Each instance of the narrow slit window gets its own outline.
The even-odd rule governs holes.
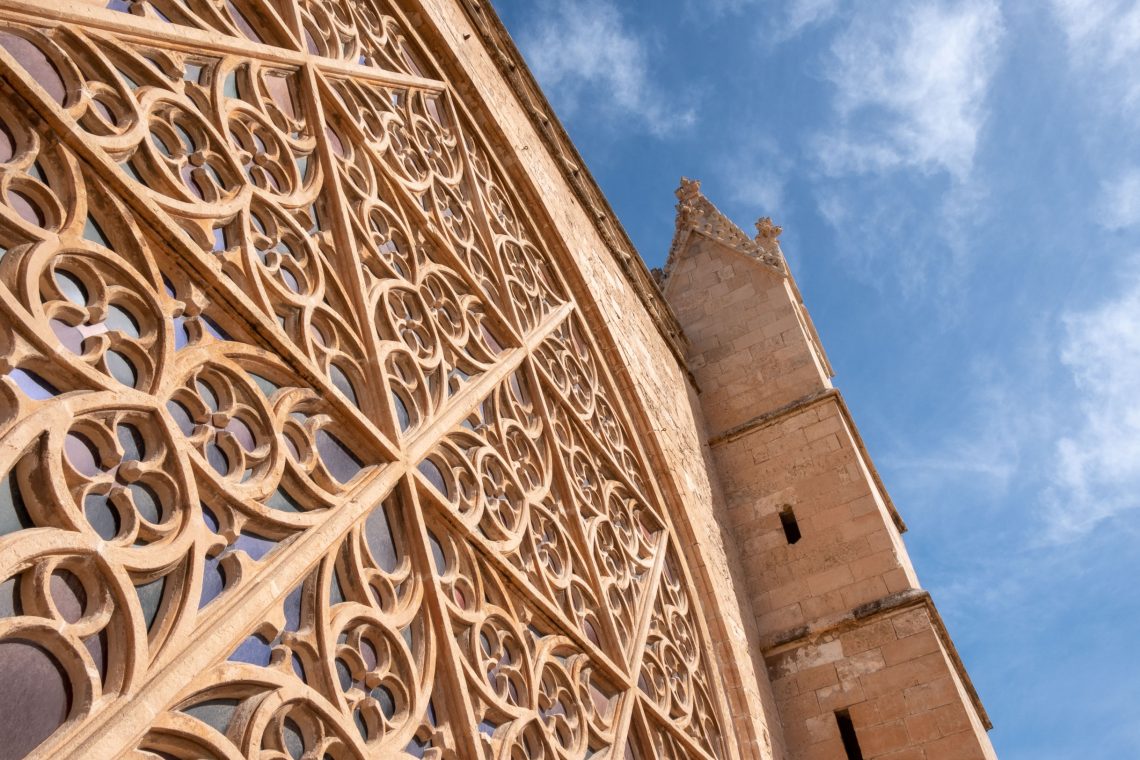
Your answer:
[[[793,510],[789,505],[780,512],[780,519],[788,544],[795,544],[801,539],[801,532]]]
[[[835,712],[836,719],[846,755],[847,760],[864,760],[855,730],[854,725],[848,710],[845,709]]]

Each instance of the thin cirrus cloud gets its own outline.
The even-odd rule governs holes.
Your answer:
[[[653,136],[665,137],[691,127],[696,121],[695,111],[672,101],[650,76],[650,51],[644,38],[630,29],[617,6],[607,0],[570,0],[557,3],[543,3],[542,12],[530,14],[529,22],[520,35],[520,45],[537,78],[555,102],[557,109],[569,117],[587,106],[594,114],[622,121],[622,129],[630,129],[630,116]]]
[[[888,4],[884,7],[862,6],[832,43],[826,77],[835,86],[835,125],[818,136],[816,151],[823,169],[829,175],[873,173],[901,169],[946,172],[958,181],[965,181],[972,171],[979,135],[986,117],[985,99],[999,60],[1003,28],[1000,10],[994,1],[982,0],[963,3]]]
[[[1070,58],[1076,70],[1092,75],[1082,84],[1110,108],[1130,111],[1134,114],[1140,110],[1140,3],[1135,0],[1053,0],[1053,12],[1066,37]]]
[[[1140,395],[1140,277],[1135,277],[1122,294],[1097,306],[1065,315],[1061,360],[1072,376],[1079,393],[1077,425],[1059,440],[1056,447],[1056,467],[1052,476],[1051,507],[1048,517],[1049,537],[1061,542],[1079,536],[1100,521],[1124,511],[1140,507],[1140,406],[1135,402]]]
[[[1140,226],[1140,168],[1129,167],[1112,178],[1102,182],[1098,206],[1099,221],[1104,228],[1115,231]]]
[[[1060,542],[1080,537],[1098,523],[1140,506],[1140,407],[1135,403],[1140,390],[1140,251],[1133,251],[1120,259],[1122,287],[1101,302],[1072,307],[1062,314],[1063,339],[1058,356],[1076,387],[1071,423],[1055,443],[1049,488],[1048,537]],[[1086,134],[1086,149],[1100,155],[1102,165],[1116,165],[1120,154],[1137,144],[1130,127],[1140,110],[1140,3],[1133,0],[1053,0],[1054,17],[1066,37],[1069,67],[1099,124],[1109,126]],[[1100,227],[1117,234],[1140,228],[1140,167],[1124,164],[1102,179],[1094,210]]]

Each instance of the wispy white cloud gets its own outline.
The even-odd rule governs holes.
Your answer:
[[[1128,112],[1140,111],[1140,0],[1053,0],[1053,8],[1055,16],[1066,35],[1070,57],[1078,69],[1088,75],[1083,83],[1083,88],[1100,98],[1105,105]]]
[[[1140,225],[1140,167],[1129,167],[1114,177],[1102,181],[1099,202],[1099,221],[1106,229],[1119,230]]]
[[[786,25],[785,30],[787,34],[794,34],[810,26],[824,22],[834,17],[840,11],[841,5],[840,0],[793,0],[788,5],[785,12]]]
[[[792,161],[781,149],[779,143],[769,136],[753,132],[733,138],[734,148],[729,155],[722,156],[717,167],[718,185],[728,188],[724,200],[728,204],[727,211],[741,211],[754,219],[760,215],[773,215],[777,217],[787,213],[787,197],[785,192],[788,175],[792,167]],[[741,225],[745,230],[750,229],[750,225]]]
[[[769,0],[687,0],[688,11],[696,18],[718,17],[749,12],[761,20],[762,41],[780,43],[791,40],[810,27],[823,23],[837,16],[847,4],[847,0],[787,0],[783,2],[773,2]],[[762,12],[756,13],[757,7]]]
[[[650,67],[650,51],[646,39],[628,26],[617,6],[608,0],[563,0],[543,4],[542,12],[533,13],[520,35],[520,45],[537,78],[563,115],[571,117],[580,110],[588,108],[592,114],[623,120],[623,128],[629,130],[631,116],[653,135],[663,137],[691,127],[696,121],[695,111],[674,101],[672,94],[652,79]]]
[[[1140,329],[1140,277],[1133,277],[1123,293],[1090,309],[1068,313],[1063,318],[1064,333],[1060,356],[1063,365],[1070,371],[1077,390],[1077,422],[1056,442],[1055,465],[1049,496],[1049,538],[1060,541],[1077,537],[1096,523],[1124,511],[1140,507]]]
[[[838,118],[834,128],[821,134],[817,144],[819,160],[828,174],[879,172],[902,168],[945,172],[962,181],[972,170],[979,135],[986,118],[985,99],[999,59],[1003,28],[1000,11],[994,0],[973,0],[954,4],[933,3],[864,6],[833,42],[827,76],[836,88],[835,107]]]

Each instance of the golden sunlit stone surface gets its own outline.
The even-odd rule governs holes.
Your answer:
[[[777,245],[780,229],[765,218],[752,239],[723,219],[693,181],[682,185],[675,244],[658,290],[488,6],[471,0],[0,0],[0,683],[0,758],[437,758],[842,758],[835,711],[847,709],[866,758],[991,758],[981,707],[899,540],[900,523],[829,380],[828,363]],[[787,522],[794,517],[802,536],[788,545]]]

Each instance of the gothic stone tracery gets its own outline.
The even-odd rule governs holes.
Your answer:
[[[447,65],[422,43],[401,10],[381,0],[59,0],[49,15],[38,1],[2,0],[0,15],[0,680],[21,686],[0,692],[0,756],[176,758],[715,758],[732,756],[719,681],[669,518],[588,322],[560,272],[558,241],[543,240],[521,194],[443,75]]]

